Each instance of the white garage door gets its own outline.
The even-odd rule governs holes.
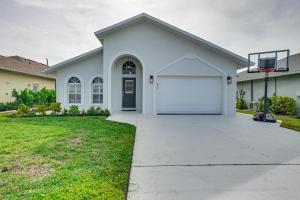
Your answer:
[[[157,95],[157,110],[158,114],[222,114],[222,77],[201,77],[179,76],[159,76],[158,80]]]

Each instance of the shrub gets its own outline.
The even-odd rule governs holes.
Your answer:
[[[71,117],[72,116],[80,115],[80,112],[78,106],[74,105],[72,105],[69,109],[68,113]]]
[[[55,90],[51,89],[42,88],[41,90],[37,92],[33,92],[33,91],[27,88],[26,89],[18,91],[15,88],[12,92],[12,96],[16,98],[15,103],[17,105],[24,104],[31,107],[35,105],[41,104],[50,105],[50,103],[56,102],[55,101],[56,97],[55,94]]]
[[[41,104],[37,106],[37,111],[41,116],[45,116],[46,114],[47,106],[45,104]]]
[[[68,110],[64,108],[62,114],[64,116],[68,116]]]
[[[28,113],[27,116],[28,117],[32,117],[36,116],[36,113],[32,111]]]
[[[15,110],[19,107],[18,106],[15,102],[9,102],[5,103],[0,103],[0,111],[4,111]]]
[[[264,97],[258,99],[257,109],[259,112],[263,112],[264,110]],[[268,97],[266,102],[267,108],[267,110],[270,110],[272,103],[271,99],[269,98]]]
[[[98,106],[96,109],[97,113],[97,115],[100,115],[101,109],[102,111],[101,107]]]
[[[107,109],[105,109],[104,112],[104,116],[108,116],[107,117],[111,115],[110,111]]]
[[[62,108],[61,107],[61,103],[57,102],[55,103],[51,103],[50,105],[50,109],[54,114],[59,113],[61,112]]]
[[[86,116],[87,114],[84,109],[83,109],[81,113],[82,116]]]
[[[17,115],[19,116],[23,116],[27,115],[29,111],[29,107],[28,107],[24,104],[20,104],[18,107],[17,111]]]
[[[87,115],[91,116],[95,116],[99,113],[98,112],[95,108],[96,107],[92,106],[87,110]]]
[[[26,106],[30,106],[32,107],[34,103],[34,100],[36,95],[33,91],[26,88],[27,89],[21,90],[19,92],[15,89],[13,90],[12,95],[12,96],[16,98],[15,102],[17,103],[15,104],[25,104]]]
[[[271,109],[275,114],[288,115],[294,115],[296,112],[296,102],[293,98],[281,96],[274,96],[270,99],[272,100],[272,104]]]
[[[242,110],[243,109],[247,109],[247,105],[245,100],[241,98],[238,98],[236,101],[236,108]]]
[[[102,109],[99,113],[100,116],[105,116],[105,111],[103,110]]]
[[[46,89],[45,87],[43,88],[39,91],[35,94],[37,94],[36,97],[36,103],[38,104],[42,104],[49,105],[54,102],[56,101],[55,90],[51,89]]]

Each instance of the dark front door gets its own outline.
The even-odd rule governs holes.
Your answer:
[[[136,78],[123,78],[123,84],[122,95],[123,95],[122,99],[122,103],[123,109],[130,109],[135,110],[136,106]]]

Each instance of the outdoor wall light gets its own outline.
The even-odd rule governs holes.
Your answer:
[[[153,84],[154,80],[154,79],[153,75],[150,75],[150,84]]]
[[[227,84],[232,84],[232,77],[231,76],[227,76]]]

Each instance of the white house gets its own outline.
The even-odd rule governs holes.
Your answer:
[[[248,60],[242,57],[160,20],[143,13],[94,33],[103,46],[55,65],[43,71],[44,73],[56,75],[57,101],[62,103],[63,107],[68,107],[72,105],[78,105],[80,109],[87,109],[92,106],[98,106],[108,109],[113,112],[125,110],[136,110],[146,114],[216,114],[231,115],[235,114],[236,76],[237,69],[247,66]]]

